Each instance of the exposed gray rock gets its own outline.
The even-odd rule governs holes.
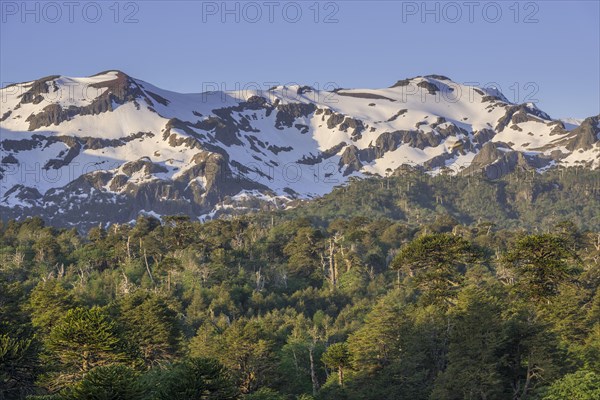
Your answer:
[[[439,125],[446,123],[448,121],[443,117],[438,117],[436,121],[435,122],[430,124],[430,126],[432,129],[436,129]]]
[[[110,189],[111,190],[116,192],[122,189],[127,183],[129,179],[130,178],[126,175],[122,174],[117,174],[111,179],[109,187]]]
[[[352,173],[361,169],[363,165],[360,160],[358,147],[351,145],[346,148],[339,161],[339,165],[340,169],[346,167],[343,173],[344,176],[350,175]]]
[[[296,119],[302,117],[307,117],[316,110],[316,106],[312,103],[308,104],[300,103],[291,103],[289,104],[283,104],[277,106],[277,110],[275,126],[278,129],[284,129],[284,126],[291,127]]]
[[[556,120],[548,123],[548,126],[554,126],[554,127],[550,133],[551,136],[556,135],[560,135],[560,136],[564,135],[568,133],[563,122],[561,121]]]
[[[137,104],[137,99],[144,99],[149,105],[153,105],[151,101],[144,93],[136,82],[123,73],[119,72],[116,78],[110,81],[96,83],[90,85],[91,88],[106,89],[103,93],[92,101],[89,105],[81,107],[73,106],[64,109],[58,104],[54,103],[44,107],[40,113],[31,115],[25,120],[30,123],[29,128],[30,131],[43,127],[57,125],[78,115],[94,115],[106,112],[111,112],[114,108],[113,104],[121,105],[131,101]]]
[[[567,149],[572,151],[579,150],[589,150],[598,145],[600,138],[600,128],[598,124],[600,123],[600,114],[598,116],[587,118],[582,122],[580,126],[572,130],[560,143],[564,145]]]
[[[482,97],[481,103],[490,102],[501,102],[504,100],[500,97],[491,95],[487,95],[483,96],[484,95],[484,92],[481,91],[477,89],[474,90],[484,97]]]
[[[309,129],[309,126],[304,124],[294,124],[294,127],[299,130],[302,134],[308,133]]]
[[[471,165],[462,172],[464,174],[472,174],[480,172],[488,179],[498,179],[505,175],[518,169],[534,171],[537,168],[541,168],[546,166],[553,161],[551,157],[547,157],[540,155],[527,155],[521,152],[512,150],[508,145],[500,142],[487,142],[473,159]]]
[[[11,154],[9,154],[1,159],[0,163],[5,164],[19,164],[19,161]]]
[[[327,125],[328,129],[332,129],[340,124],[344,121],[346,117],[344,115],[336,113],[332,113],[331,110],[326,110],[324,115],[329,115],[329,117],[327,120]]]
[[[65,166],[70,164],[72,160],[80,154],[81,150],[81,146],[79,143],[75,143],[72,147],[69,147],[68,151],[64,154],[63,158],[57,159],[51,159],[45,164],[44,169],[59,169]]]
[[[159,95],[149,91],[145,91],[146,94],[152,98],[152,99],[161,104],[164,106],[168,106],[169,102],[170,101],[160,96]]]
[[[426,169],[431,170],[445,167],[447,161],[452,159],[456,156],[455,155],[454,153],[444,153],[430,159],[426,161],[423,165]]]
[[[403,115],[409,111],[406,109],[402,109],[400,110],[387,120],[387,122],[391,122],[397,119],[398,117]]]
[[[439,87],[433,83],[424,80],[424,81],[419,82],[417,85],[418,87],[426,89],[429,92],[427,93],[435,96],[436,92],[440,91]]]
[[[148,158],[143,158],[138,160],[126,163],[120,168],[125,175],[130,176],[137,172],[144,170],[145,174],[164,173],[168,172],[168,169],[158,164],[154,163]]]
[[[8,111],[4,113],[0,119],[0,122],[2,122],[8,119],[12,113],[12,110],[8,110]]]
[[[288,152],[294,149],[290,146],[283,146],[269,145],[267,148],[267,149],[275,154],[277,154],[280,152]]]
[[[411,82],[411,79],[405,79],[397,81],[393,86],[392,84],[391,88],[402,87],[408,86]]]
[[[299,95],[304,95],[302,94],[313,92],[314,90],[315,89],[310,86],[306,86],[306,85],[298,88],[296,92]]]
[[[5,196],[9,196],[14,195],[18,199],[27,203],[33,204],[42,198],[41,193],[35,188],[28,187],[20,184],[14,186],[5,193]]]
[[[447,127],[440,128],[437,123],[431,125],[435,125],[435,130],[442,135],[443,139],[450,136],[467,135],[469,134],[466,130],[455,125],[451,123],[446,126]]]
[[[343,121],[339,126],[339,131],[347,132],[349,128],[353,130],[351,134],[353,140],[357,140],[361,138],[361,134],[365,129],[364,123],[360,120],[355,118],[345,117]]]
[[[451,81],[451,79],[443,75],[440,75],[433,74],[429,75],[426,75],[425,78],[430,78],[440,80],[444,80]]]
[[[314,165],[319,163],[326,159],[330,158],[339,152],[343,148],[347,145],[344,141],[322,152],[318,156],[307,157],[305,156],[301,159],[296,162],[300,164],[310,165]]]
[[[478,131],[474,132],[472,139],[473,142],[481,146],[485,143],[490,141],[496,134],[495,130],[489,129],[485,129],[485,128]]]
[[[22,139],[18,140],[6,139],[2,140],[1,144],[3,149],[6,151],[13,152],[26,151],[31,150],[42,145],[41,141],[35,138],[29,139]]]
[[[41,95],[49,93],[50,89],[49,83],[60,77],[59,75],[55,75],[51,76],[48,76],[37,80],[32,83],[27,91],[20,95],[21,99],[19,104],[27,104],[29,103],[38,104],[45,98]],[[58,90],[57,89],[54,85],[54,90]]]

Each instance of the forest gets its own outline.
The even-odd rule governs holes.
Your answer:
[[[50,226],[38,217],[0,223],[0,399],[61,400],[191,400],[200,399],[279,400],[507,399],[518,400],[600,399],[600,185],[598,171],[565,170],[543,174],[512,174],[495,181],[475,177],[431,176],[409,169],[384,178],[357,179],[319,199],[284,210],[267,210],[198,222],[186,216],[139,216],[133,223],[100,225],[86,232]]]

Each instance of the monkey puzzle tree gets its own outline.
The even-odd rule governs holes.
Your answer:
[[[67,389],[60,394],[60,398],[66,400],[142,400],[147,398],[145,392],[144,388],[139,382],[138,375],[130,368],[123,365],[110,365],[106,366],[97,367],[88,372],[83,379],[72,387]]]
[[[576,271],[579,259],[576,253],[571,249],[567,240],[558,236],[547,234],[540,235],[528,235],[517,241],[515,245],[502,259],[503,264],[515,273],[515,287],[520,295],[538,302],[550,302],[552,297],[559,293],[559,285],[569,281]]]
[[[117,329],[115,324],[102,309],[95,307],[90,309],[84,308],[77,308],[69,310],[66,314],[52,329],[44,344],[47,350],[45,360],[50,370],[45,380],[51,390],[60,389],[70,385],[79,380],[88,372],[95,367],[104,366],[125,361],[127,357],[122,349],[123,344],[117,333]]]
[[[392,262],[391,267],[412,278],[417,288],[420,289],[427,303],[440,303],[453,304],[457,292],[464,280],[464,272],[469,265],[483,262],[483,255],[480,249],[470,242],[460,237],[447,234],[437,234],[423,235],[402,248]]]
[[[226,368],[217,361],[212,359],[202,358],[192,358],[173,365],[170,369],[161,374],[160,380],[156,393],[156,400],[195,400],[199,399],[230,400],[238,399],[238,392]]]
[[[337,370],[338,374],[338,384],[343,387],[344,385],[344,369],[350,365],[350,355],[347,344],[343,343],[335,343],[328,347],[322,356],[322,360],[325,365],[329,368]]]

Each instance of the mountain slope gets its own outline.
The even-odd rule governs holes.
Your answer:
[[[110,222],[127,222],[141,212],[163,215],[183,213],[203,219],[233,209],[263,205],[281,206],[295,199],[324,195],[353,176],[369,174],[388,175],[404,164],[417,165],[435,174],[445,169],[461,174],[480,173],[494,179],[518,168],[542,170],[558,166],[600,167],[600,116],[590,117],[577,126],[553,119],[532,104],[512,104],[498,91],[460,85],[443,76],[433,75],[402,80],[385,89],[341,89],[331,92],[303,86],[279,86],[272,89],[186,94],[167,91],[117,71],[109,71],[85,78],[52,76],[3,88],[0,115],[0,210],[4,219],[38,214],[56,225],[88,226]]]

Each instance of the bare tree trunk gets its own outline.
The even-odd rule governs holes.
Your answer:
[[[531,382],[532,374],[531,370],[531,366],[528,361],[527,373],[526,377],[526,381],[523,388],[520,398],[525,398],[526,395],[529,388],[529,386]]]
[[[292,352],[294,360],[294,365],[296,370],[296,374],[298,375],[300,370],[296,353],[294,349],[292,347]]]
[[[144,249],[144,258],[146,269],[151,280],[153,285],[155,285],[155,282],[150,269],[147,256],[146,249]]]
[[[255,291],[259,292],[263,290],[264,286],[264,278],[261,271],[261,268],[259,268],[258,271],[255,272]]]
[[[329,261],[330,277],[332,285],[332,288],[335,288],[337,284],[336,268],[334,258],[335,247],[334,246],[334,242],[332,238],[330,238],[329,243]]]
[[[126,243],[127,251],[127,258],[128,264],[131,260],[130,241],[131,238],[128,234],[127,241],[127,245]]]
[[[319,385],[316,374],[314,363],[314,343],[309,346],[310,373],[311,377],[312,387],[313,396],[317,396],[318,388],[319,390]]]

